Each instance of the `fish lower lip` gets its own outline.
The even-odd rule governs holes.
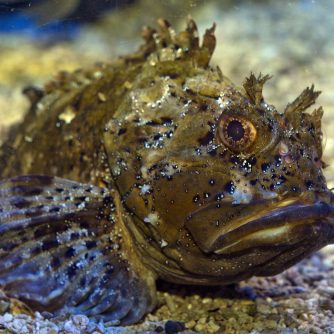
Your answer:
[[[211,246],[211,251],[217,254],[223,254],[241,250],[252,247],[252,243],[255,246],[279,244],[285,242],[294,243],[294,236],[297,241],[301,239],[300,235],[294,235],[288,232],[294,228],[296,233],[306,233],[315,221],[319,224],[331,224],[334,231],[334,205],[319,201],[312,204],[305,204],[296,202],[273,210],[265,215],[250,221],[231,231],[223,235],[219,236]]]

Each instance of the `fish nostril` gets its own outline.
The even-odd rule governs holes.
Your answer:
[[[283,157],[287,156],[289,152],[289,148],[287,144],[285,142],[281,141],[279,144],[278,151],[279,149],[279,154]]]

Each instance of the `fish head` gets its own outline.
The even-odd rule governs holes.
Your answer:
[[[264,100],[262,93],[263,86],[270,77],[251,74],[244,82],[243,87],[237,87],[216,68],[198,66],[187,59],[159,61],[155,62],[151,59],[143,68],[143,72],[115,116],[108,124],[104,140],[112,176],[122,197],[122,202],[135,223],[129,225],[139,249],[145,254],[144,258],[162,277],[172,281],[187,283],[216,284],[235,282],[253,275],[272,275],[282,271],[314,251],[334,241],[333,194],[328,188],[323,174],[321,117],[323,113],[321,107],[310,113],[305,110],[314,103],[319,93],[312,87],[305,89],[296,100],[288,104],[285,110],[279,111]]]

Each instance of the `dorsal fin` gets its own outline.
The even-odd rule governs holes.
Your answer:
[[[214,34],[215,30],[215,23],[211,28],[207,29],[203,37],[202,46],[199,42],[199,36],[197,26],[195,22],[192,18],[188,18],[186,29],[178,33],[177,34],[171,25],[167,20],[161,18],[157,20],[159,30],[156,30],[150,27],[144,27],[142,33],[145,43],[141,46],[137,52],[129,56],[122,57],[128,61],[141,61],[150,57],[157,57],[158,60],[184,60],[188,59],[197,65],[205,68],[209,63],[216,45],[216,39]]]
[[[252,103],[259,106],[263,98],[263,87],[266,81],[267,81],[272,77],[269,75],[264,75],[264,76],[260,73],[257,78],[252,72],[249,77],[246,78],[243,84],[243,86],[248,96],[252,102]]]
[[[35,107],[38,102],[43,98],[44,94],[45,94],[43,90],[35,86],[28,86],[23,89],[22,93],[27,97],[30,102],[32,108]]]
[[[316,91],[314,90],[314,86],[312,83],[311,87],[309,87],[305,88],[297,98],[292,102],[288,104],[285,110],[285,113],[294,112],[301,112],[305,110],[309,107],[314,104],[316,100],[321,93],[321,91]]]

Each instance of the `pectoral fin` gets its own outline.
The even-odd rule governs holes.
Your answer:
[[[148,275],[140,275],[136,266],[128,261],[126,248],[123,244],[122,232],[115,228],[114,214],[115,206],[111,193],[106,189],[78,183],[55,177],[41,176],[21,176],[0,182],[0,288],[9,296],[23,301],[33,309],[50,311],[58,314],[64,312],[78,313],[101,317],[105,320],[118,320],[122,323],[134,323],[154,307],[154,280]]]

